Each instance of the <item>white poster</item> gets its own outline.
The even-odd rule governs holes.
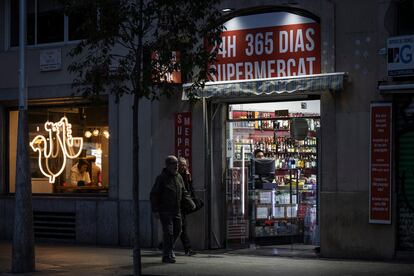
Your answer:
[[[61,49],[50,49],[46,50],[40,51],[40,71],[44,72],[45,71],[50,71],[61,70],[62,66],[61,59]]]
[[[268,208],[266,207],[257,207],[256,218],[259,219],[267,219],[268,217]]]
[[[259,194],[260,205],[261,204],[271,204],[272,202],[271,198],[272,196],[272,191],[261,191]]]

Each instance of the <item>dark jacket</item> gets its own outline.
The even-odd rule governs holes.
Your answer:
[[[150,196],[151,203],[153,212],[160,212],[179,213],[181,207],[182,201],[190,204],[194,204],[191,199],[190,194],[186,191],[183,180],[180,174],[172,175],[164,168],[161,174],[157,177],[154,185],[151,191]]]

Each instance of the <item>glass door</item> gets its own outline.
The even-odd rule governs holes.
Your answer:
[[[252,152],[252,144],[242,136],[237,135],[241,123],[227,123],[227,130],[228,134],[227,143],[226,195],[227,218],[226,233],[226,237],[227,247],[243,247],[248,245],[249,241],[248,216],[248,187],[250,163]],[[231,139],[234,133],[236,133],[236,139]]]

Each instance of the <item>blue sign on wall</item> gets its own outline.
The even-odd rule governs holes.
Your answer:
[[[414,75],[414,34],[409,36],[392,37],[388,39],[388,52],[387,50],[388,58],[388,76],[410,76]]]

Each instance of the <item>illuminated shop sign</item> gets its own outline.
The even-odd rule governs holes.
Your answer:
[[[212,76],[212,81],[243,80],[317,74],[321,73],[320,36],[320,28],[319,23],[310,18],[286,12],[274,12],[243,16],[233,18],[225,23],[226,30],[222,34],[222,41],[215,64],[209,66],[217,71]]]
[[[414,75],[414,35],[406,36],[394,37],[388,38],[388,76],[410,76]]]
[[[38,152],[38,160],[39,168],[42,174],[48,177],[49,183],[54,183],[57,177],[62,173],[66,166],[66,160],[76,158],[81,154],[83,146],[83,137],[72,137],[72,126],[66,117],[62,117],[58,122],[54,123],[49,121],[44,124],[44,128],[48,133],[47,137],[42,135],[37,135],[29,144],[34,152]],[[56,167],[50,164],[53,159],[61,165]]]

